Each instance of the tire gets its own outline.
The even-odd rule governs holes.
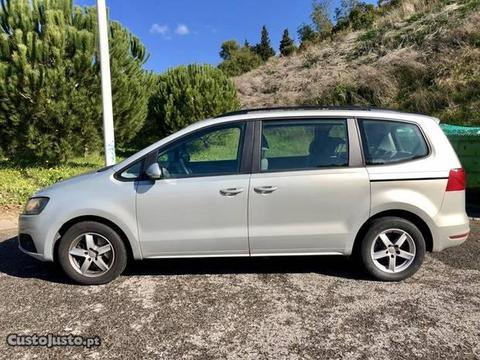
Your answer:
[[[68,277],[79,284],[88,285],[95,285],[104,284],[110,282],[119,276],[125,269],[127,262],[127,252],[124,243],[118,233],[108,226],[104,224],[92,221],[84,221],[76,224],[69,228],[60,240],[58,248],[58,261],[62,269]]]
[[[426,251],[426,247],[424,238],[420,230],[411,222],[402,218],[396,217],[386,217],[373,220],[361,243],[360,254],[361,260],[367,272],[373,277],[378,280],[385,281],[401,281],[411,276],[419,269],[423,262]]]

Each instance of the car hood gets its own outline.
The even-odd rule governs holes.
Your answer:
[[[89,171],[66,179],[60,181],[40,190],[36,192],[33,196],[48,196],[50,193],[67,188],[82,187],[87,186],[92,181],[101,177],[109,176],[113,171],[111,166],[102,169]]]

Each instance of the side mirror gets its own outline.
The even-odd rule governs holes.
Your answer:
[[[150,164],[145,171],[146,176],[153,181],[161,179],[163,174],[162,175],[162,171],[158,163],[157,162],[153,162],[155,163]]]

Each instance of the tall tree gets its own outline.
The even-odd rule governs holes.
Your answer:
[[[307,46],[311,43],[315,42],[317,38],[317,34],[313,29],[311,25],[307,24],[303,24],[298,28],[297,32],[300,42],[300,48],[301,50]]]
[[[220,56],[223,60],[227,60],[231,59],[232,55],[235,51],[237,51],[241,48],[236,40],[228,40],[224,42],[223,42],[221,46],[221,49],[219,54]]]
[[[261,38],[260,43],[255,46],[254,49],[255,53],[257,53],[263,61],[266,61],[271,57],[275,55],[275,50],[271,47],[271,43],[268,31],[265,25],[262,27],[261,34]]]
[[[102,129],[100,80],[98,59],[95,9],[73,6],[72,0],[1,0],[0,23],[0,152],[9,157],[20,157],[53,162],[63,161],[71,156],[101,149]],[[144,121],[147,111],[151,75],[141,70],[147,57],[145,49],[139,40],[117,23],[110,23],[110,42],[114,119],[117,144],[123,144],[135,135]]]
[[[359,0],[341,0],[340,2],[340,6],[335,9],[335,19],[337,22],[341,21],[349,16],[352,11],[360,2]]]
[[[331,34],[332,29],[333,25],[330,16],[330,9],[331,5],[330,0],[313,0],[312,4],[312,8],[311,19],[316,31],[321,39],[325,38]]]
[[[285,29],[283,33],[282,39],[280,43],[280,47],[279,48],[281,55],[286,56],[288,56],[295,52],[296,48],[294,41],[290,37],[288,29]]]

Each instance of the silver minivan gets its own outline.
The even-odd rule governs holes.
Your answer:
[[[362,109],[302,109],[280,108],[241,111],[198,122],[154,144],[116,165],[66,180],[38,192],[29,200],[19,220],[19,248],[39,260],[58,262],[69,277],[81,284],[100,284],[109,282],[121,274],[129,259],[215,257],[334,255],[356,255],[373,278],[388,281],[402,280],[414,274],[421,267],[426,251],[438,251],[463,243],[469,235],[469,221],[465,211],[465,174],[455,153],[435,118],[386,110]]]

